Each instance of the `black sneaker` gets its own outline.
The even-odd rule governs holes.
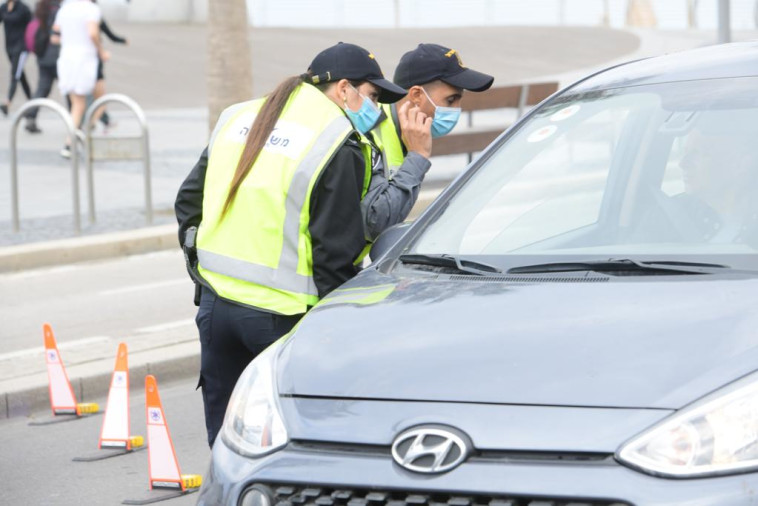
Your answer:
[[[69,159],[71,158],[71,149],[69,145],[65,145],[63,149],[60,151],[60,155],[64,158]]]
[[[42,130],[37,126],[36,122],[32,121],[30,121],[26,123],[25,128],[26,131],[32,134],[35,134],[42,133]]]
[[[0,105],[0,112],[2,112],[4,116],[6,116],[7,118],[8,112],[8,106],[4,104]]]

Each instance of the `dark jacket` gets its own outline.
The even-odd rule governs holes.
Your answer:
[[[26,50],[25,39],[24,39],[26,27],[32,18],[31,12],[27,5],[22,2],[17,0],[14,4],[13,10],[9,12],[7,2],[0,6],[0,22],[5,24],[5,44],[7,55],[18,54]]]
[[[52,67],[56,66],[60,51],[60,45],[49,42],[42,56],[38,58],[38,65],[48,67]],[[52,33],[52,28],[54,24],[56,15],[60,7],[60,2],[52,1],[50,5],[46,20],[45,28],[50,36]],[[44,29],[41,25],[39,29]]]

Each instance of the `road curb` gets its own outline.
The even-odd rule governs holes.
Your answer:
[[[160,384],[197,378],[200,368],[199,342],[194,341],[151,351],[158,355],[151,360],[141,362],[130,357],[129,373],[131,396],[143,396],[146,374],[153,374]],[[66,368],[73,389],[78,402],[91,402],[107,399],[112,375],[113,362],[109,360],[99,360],[95,363]],[[49,387],[46,382],[36,381],[29,385],[24,385],[15,390],[0,394],[0,419],[37,415],[50,411]],[[101,411],[105,410],[105,405],[101,404]],[[79,373],[81,368],[89,369]]]
[[[178,248],[177,225],[170,224],[121,232],[11,246],[0,248],[0,273],[19,271],[44,267],[117,257],[173,248]]]

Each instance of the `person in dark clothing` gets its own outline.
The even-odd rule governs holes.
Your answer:
[[[37,54],[38,73],[39,77],[38,86],[32,98],[47,98],[57,77],[57,62],[60,51],[60,45],[49,41],[56,14],[60,6],[60,0],[39,0],[35,7],[35,16],[39,21],[38,30],[46,30],[48,42],[42,54]],[[26,122],[25,129],[29,132],[34,134],[43,132],[38,126],[36,120],[40,108],[33,108],[25,113]]]
[[[373,54],[358,46],[340,43],[319,53],[304,74],[287,79],[263,99],[233,105],[222,113],[207,147],[178,192],[175,207],[179,228],[180,243],[184,247],[191,276],[201,287],[196,320],[201,340],[201,368],[199,385],[202,389],[209,446],[214,446],[235,383],[247,365],[268,346],[291,330],[310,306],[359,272],[355,264],[365,245],[360,202],[369,182],[373,152],[360,138],[377,122],[380,112],[375,102],[396,102],[407,92],[384,78]]]
[[[0,21],[5,27],[5,41],[6,53],[11,64],[10,85],[6,102],[0,105],[0,111],[7,116],[10,103],[15,95],[17,84],[20,80],[23,91],[27,98],[31,98],[31,91],[23,69],[28,53],[26,49],[24,37],[26,28],[32,17],[30,9],[20,0],[9,0],[0,6]]]

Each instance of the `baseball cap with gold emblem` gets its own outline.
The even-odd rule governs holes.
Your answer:
[[[359,46],[353,44],[341,42],[320,52],[313,60],[308,70],[310,74],[310,81],[314,84],[337,81],[343,79],[367,81],[381,88],[378,101],[382,103],[393,103],[399,100],[407,94],[406,90],[384,78],[380,67],[373,54]]]
[[[432,81],[439,80],[456,87],[466,90],[478,92],[487,90],[493,85],[494,77],[465,67],[457,50],[434,44],[426,44],[422,43],[415,49],[404,54],[401,59],[395,71],[394,82],[405,89],[417,85],[422,85]]]

